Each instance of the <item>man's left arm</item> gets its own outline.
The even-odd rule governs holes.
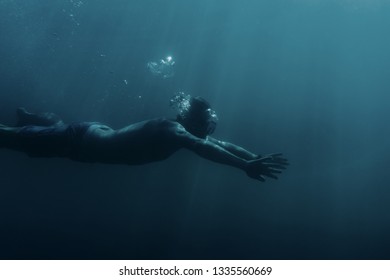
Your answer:
[[[237,145],[227,142],[216,139],[209,136],[208,135],[207,140],[219,146],[233,154],[237,156],[246,160],[252,160],[261,158],[261,156],[253,153]]]

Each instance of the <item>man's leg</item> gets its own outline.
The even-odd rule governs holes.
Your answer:
[[[48,126],[50,127],[38,126],[10,127],[2,125],[0,127],[0,148],[5,148],[20,151],[25,153],[32,157],[66,157],[71,149],[71,141],[69,133],[67,133],[68,129],[68,125],[58,126]]]
[[[41,149],[48,141],[50,145],[55,140],[54,142],[60,142],[57,140],[62,138],[63,130],[61,127],[65,127],[63,122],[55,113],[44,113],[36,114],[28,112],[25,108],[21,107],[17,109],[17,123],[15,127],[10,127],[0,124],[0,148],[7,148],[17,150],[22,150],[28,153],[33,143],[33,146],[41,146]],[[44,145],[40,145],[41,142]]]
[[[64,123],[59,116],[53,113],[42,113],[36,114],[28,112],[25,108],[21,107],[17,109],[17,116],[18,120],[16,126],[19,127],[32,125],[39,126],[59,126],[64,125]]]

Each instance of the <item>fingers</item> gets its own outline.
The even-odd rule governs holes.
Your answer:
[[[272,169],[269,169],[271,173],[276,173],[280,174],[283,172],[280,170],[274,169],[270,168]]]
[[[285,165],[289,165],[288,160],[283,158],[279,158],[275,159],[275,157],[272,161],[272,162],[281,164]]]
[[[265,182],[265,178],[261,175],[260,174],[257,178],[259,181],[264,182]]]
[[[273,167],[269,167],[269,165],[267,165],[268,168],[261,174],[263,175],[276,180],[279,178],[275,175],[277,174],[281,174],[282,173],[281,169],[285,169],[285,167],[284,166],[280,166],[272,164]],[[275,167],[276,166],[278,167]]]
[[[265,180],[264,176],[277,180],[278,178],[277,176],[269,172],[268,173],[264,173],[261,175],[255,176],[257,177],[251,177],[258,180],[262,182],[265,182]]]
[[[276,159],[285,159],[281,156],[284,154],[280,153],[275,153],[271,154],[265,155],[261,158]]]
[[[278,157],[274,157],[269,156],[261,158],[261,161],[265,163],[270,163],[284,165],[289,165],[288,160],[284,158]]]
[[[274,174],[278,174],[282,173],[282,171],[270,168],[271,169],[269,169],[264,172],[263,171],[263,175],[271,178],[275,179],[275,180],[279,178]]]
[[[251,163],[253,169],[249,173],[253,174],[248,176],[265,183],[266,177],[271,178],[277,180],[279,175],[277,174],[281,174],[286,168],[289,164],[287,159],[282,157],[282,153],[273,153],[275,154],[270,154],[254,160]],[[259,175],[254,175],[257,173]]]
[[[280,157],[284,154],[280,153],[272,153],[265,156],[266,157]]]
[[[284,165],[271,163],[264,163],[262,164],[268,168],[276,169],[280,169],[283,170],[287,168]]]
[[[277,176],[271,173],[266,173],[268,174],[264,174],[265,176],[275,179],[276,180],[279,178]]]

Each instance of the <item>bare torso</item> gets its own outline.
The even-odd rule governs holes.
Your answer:
[[[161,118],[136,123],[117,130],[114,130],[106,125],[98,124],[94,124],[90,126],[85,135],[83,141],[83,152],[80,156],[84,161],[125,164],[141,164],[166,159],[181,147],[181,143],[177,135],[180,131],[182,127],[177,122]]]

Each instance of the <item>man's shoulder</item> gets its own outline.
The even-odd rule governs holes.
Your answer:
[[[163,131],[163,135],[168,138],[170,142],[173,146],[173,144],[178,145],[178,147],[191,147],[195,144],[202,139],[196,137],[190,133],[178,122],[174,120],[165,118],[157,118],[159,119],[154,119],[147,121],[151,124],[157,128],[158,126],[160,131]]]
[[[170,128],[181,128],[185,129],[176,121],[171,119],[163,118],[155,118],[157,119],[152,119],[148,121],[149,123],[163,127]]]
[[[170,119],[160,119],[161,123],[168,129],[173,133],[177,135],[181,135],[186,134],[188,133],[184,127],[178,122],[174,120]]]
[[[169,132],[173,134],[183,134],[187,132],[183,126],[181,124],[174,120],[165,118],[157,118],[155,119],[151,119],[147,121],[146,120],[146,125],[152,127],[156,129],[161,129],[167,132]]]
[[[185,127],[175,120],[164,118],[157,118],[159,119],[155,119],[148,121],[153,123],[157,126],[161,128],[170,135],[175,138],[179,138],[186,141],[187,142],[194,142],[205,141],[205,139],[202,139],[195,136],[188,132],[185,128]]]

